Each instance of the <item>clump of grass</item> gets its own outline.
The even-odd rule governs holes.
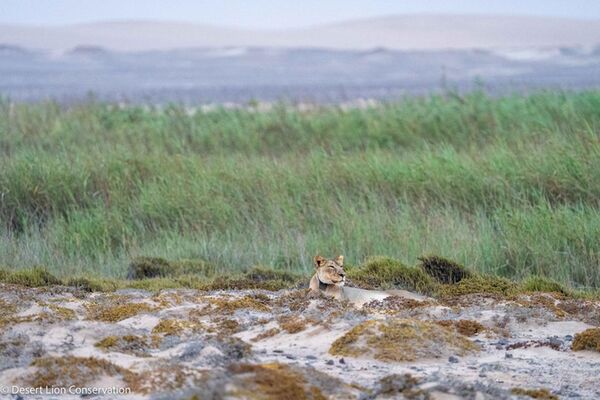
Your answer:
[[[370,302],[363,305],[363,309],[393,314],[399,312],[421,308],[435,306],[437,303],[433,300],[418,300],[397,296],[390,296],[380,300],[373,300]]]
[[[119,289],[129,288],[146,290],[156,292],[165,289],[187,288],[210,291],[215,290],[233,290],[258,289],[275,291],[299,286],[307,279],[300,275],[285,271],[276,270],[264,267],[255,267],[241,273],[233,273],[213,278],[200,275],[192,275],[188,274],[180,275],[175,274],[171,277],[161,277],[134,279],[128,280],[81,276],[69,277],[62,280],[49,273],[47,269],[42,267],[33,267],[35,268],[12,271],[0,270],[0,282],[35,287],[41,287],[55,285],[63,285],[89,292],[112,292]],[[189,265],[199,265],[194,262]],[[183,265],[188,263],[184,260]]]
[[[274,300],[274,304],[279,307],[286,308],[293,312],[303,312],[308,308],[310,304],[311,292],[307,289],[297,289],[288,291],[278,296]]]
[[[559,293],[563,295],[568,295],[572,294],[572,292],[559,283],[553,280],[546,278],[538,276],[530,276],[520,283],[520,285],[522,290],[528,292],[538,292],[555,293]]]
[[[77,289],[90,292],[109,292],[114,291],[124,286],[119,280],[104,278],[80,277],[69,277],[62,280],[49,272],[47,267],[38,267],[26,268],[14,271],[9,271],[0,269],[0,282],[25,286],[30,287],[44,287],[56,285],[62,285],[76,288]]]
[[[46,267],[32,267],[34,268],[14,271],[14,272],[5,274],[2,279],[5,283],[21,285],[29,287],[42,287],[54,285],[61,285],[62,281],[49,272]]]
[[[421,269],[407,266],[396,260],[389,258],[381,257],[377,257],[369,260],[364,264],[358,267],[347,270],[347,277],[355,284],[361,287],[376,289],[387,289],[398,288],[416,291],[422,293],[432,293],[438,285]]]
[[[199,285],[199,288],[205,290],[234,290],[257,289],[269,290],[274,291],[293,287],[299,285],[305,279],[301,276],[287,271],[276,270],[264,267],[253,267],[246,272],[235,274],[229,274],[225,276],[219,276],[208,282]]]
[[[278,319],[278,321],[280,328],[289,333],[294,334],[302,331],[306,329],[306,326],[308,322],[307,320],[297,315],[290,315],[288,316],[283,316]]]
[[[94,346],[99,348],[108,349],[112,348],[112,347],[116,346],[117,343],[119,339],[117,336],[108,336],[97,342]]]
[[[213,329],[217,334],[222,335],[230,335],[240,331],[242,329],[239,322],[233,319],[223,318],[216,321],[216,329]]]
[[[134,259],[130,262],[127,275],[127,279],[139,279],[161,277],[169,276],[170,268],[169,262],[165,258],[151,257],[139,257]]]
[[[244,397],[254,398],[254,393],[261,393],[261,398],[268,399],[287,399],[310,400],[320,400],[325,398],[316,387],[307,387],[305,378],[301,375],[292,370],[289,366],[278,363],[270,363],[266,364],[235,364],[229,367],[229,371],[233,374],[246,376],[243,380],[245,384],[241,391],[244,393],[235,393]]]
[[[394,374],[388,375],[380,379],[376,388],[377,395],[396,397],[401,394],[405,398],[410,399],[423,397],[424,393],[419,389],[418,390],[419,379],[407,373],[403,374]]]
[[[196,322],[178,319],[162,319],[152,330],[152,334],[171,335],[177,336],[182,334],[185,330],[197,331],[203,329],[202,325],[200,323]]]
[[[73,385],[79,387],[83,387],[104,376],[117,376],[127,374],[129,371],[108,361],[92,357],[87,358],[71,356],[64,356],[62,357],[45,357],[34,360],[31,365],[36,368],[35,372],[26,379],[27,383],[33,387],[68,387]]]
[[[473,320],[468,320],[463,319],[459,320],[444,320],[434,321],[439,325],[454,329],[460,334],[468,337],[476,335],[482,332],[486,329],[482,324],[478,322]]]
[[[503,297],[512,296],[519,292],[519,285],[515,282],[504,278],[487,275],[474,275],[455,284],[445,285],[439,286],[436,291],[436,295],[443,298],[455,297],[472,294],[494,295]]]
[[[146,303],[105,304],[99,304],[93,303],[88,305],[87,306],[87,319],[113,323],[121,321],[139,314],[155,311],[155,308]]]
[[[130,262],[127,277],[129,279],[140,279],[162,277],[176,277],[184,275],[194,275],[207,276],[214,275],[216,268],[212,265],[202,260],[191,260],[169,261],[163,258],[155,257],[137,257]]]
[[[471,276],[471,272],[469,271],[463,266],[455,262],[445,258],[434,255],[429,255],[427,256],[423,256],[418,258],[420,261],[419,267],[432,277],[442,284],[452,284],[457,283],[463,279]]]
[[[576,334],[572,346],[572,351],[591,350],[600,352],[600,328],[590,328],[582,332]]]
[[[513,388],[511,391],[512,394],[519,396],[526,396],[534,399],[547,400],[559,400],[558,396],[552,394],[549,390],[544,388],[538,389]]]
[[[240,309],[250,309],[262,312],[269,312],[270,308],[267,301],[264,299],[251,296],[245,296],[243,297],[231,300],[220,298],[215,298],[210,300],[211,306],[210,312],[217,314],[231,314]]]
[[[7,277],[11,274],[10,272],[4,269],[0,268],[0,282],[6,282]]]
[[[73,310],[69,308],[58,306],[54,304],[49,304],[48,307],[56,316],[62,320],[72,320],[76,319],[76,312]]]
[[[250,340],[254,342],[260,341],[267,338],[272,337],[280,333],[280,329],[276,328],[271,328],[259,334]]]
[[[139,373],[131,372],[124,374],[123,381],[134,392],[147,395],[159,393],[171,393],[182,390],[184,388],[198,385],[201,381],[203,371],[188,366],[175,363],[163,362]]]
[[[477,346],[462,335],[454,331],[435,323],[416,320],[391,319],[384,321],[369,320],[356,326],[335,341],[328,352],[333,355],[350,356],[354,357],[369,356],[379,360],[396,362],[413,361],[424,358],[437,358],[451,354],[458,354],[463,355],[478,350]]]
[[[87,292],[111,292],[115,291],[121,287],[120,282],[114,279],[100,278],[78,277],[70,277],[64,282],[65,286],[73,287],[79,290]]]

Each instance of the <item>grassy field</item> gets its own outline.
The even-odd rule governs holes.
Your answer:
[[[0,101],[0,264],[12,269],[42,264],[59,277],[77,274],[123,277],[132,256],[160,256],[171,260],[203,259],[220,271],[263,265],[308,274],[314,253],[342,254],[354,265],[370,256],[385,255],[414,265],[421,254],[438,254],[455,260],[475,270],[517,279],[537,274],[574,286],[600,288],[600,90],[581,93],[550,92],[494,98],[476,92],[464,97],[452,94],[410,99],[366,109],[316,108],[309,111],[279,104],[270,111],[221,109],[192,113],[182,107],[148,108],[123,108],[93,102],[67,107],[52,103],[21,106]]]

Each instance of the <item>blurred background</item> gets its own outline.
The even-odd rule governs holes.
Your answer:
[[[82,3],[76,0],[4,0],[0,6],[0,93],[16,100],[34,101],[50,97],[66,102],[77,100],[92,92],[102,99],[133,102],[244,103],[253,100],[270,102],[283,99],[295,102],[352,102],[358,99],[387,99],[449,89],[464,91],[483,84],[489,92],[525,91],[535,88],[588,88],[600,85],[600,3],[592,0],[504,0],[491,3],[474,0],[385,1],[336,0],[324,1],[310,0],[301,2],[261,0],[254,1],[180,0],[173,1],[111,0]]]

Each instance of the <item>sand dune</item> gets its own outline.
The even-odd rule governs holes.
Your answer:
[[[80,45],[94,45],[122,51],[161,50],[191,47],[255,46],[266,47],[320,47],[340,49],[361,49],[379,47],[394,49],[450,49],[549,46],[592,46],[600,43],[600,21],[542,17],[477,15],[402,15],[356,20],[289,30],[262,30],[240,29],[179,22],[157,21],[119,21],[63,26],[34,26],[0,25],[0,43],[60,51]]]

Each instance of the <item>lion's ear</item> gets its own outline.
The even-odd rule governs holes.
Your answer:
[[[325,261],[325,258],[319,255],[318,255],[314,257],[314,263],[316,268],[320,267]]]
[[[335,262],[341,266],[343,266],[344,262],[344,257],[343,255],[339,255],[335,260]]]

